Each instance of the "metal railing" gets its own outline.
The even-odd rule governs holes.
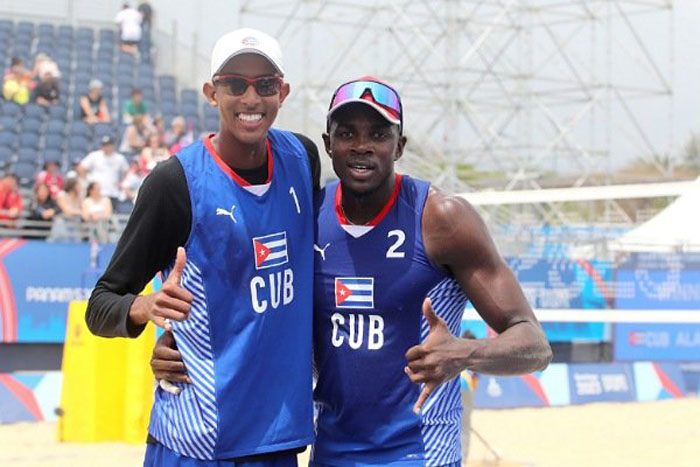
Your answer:
[[[105,221],[95,222],[86,222],[75,216],[65,216],[60,214],[55,216],[53,220],[37,220],[21,217],[12,220],[0,219],[0,237],[14,237],[43,240],[57,242],[73,242],[96,241],[100,243],[117,242],[130,216],[125,214],[115,214]]]

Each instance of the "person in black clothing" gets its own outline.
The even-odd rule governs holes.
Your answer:
[[[57,78],[49,71],[45,71],[40,78],[40,81],[34,91],[33,99],[36,103],[46,107],[50,106],[57,103],[60,96],[59,83]]]
[[[42,238],[46,236],[43,232],[51,230],[53,219],[60,211],[54,199],[51,197],[48,185],[44,183],[40,183],[35,186],[34,195],[29,216],[26,218],[33,223],[27,226],[29,230],[39,232],[35,235],[30,235],[30,237]]]
[[[103,85],[101,81],[97,79],[93,79],[89,84],[88,93],[80,97],[81,118],[87,123],[91,124],[99,122],[110,122],[111,118],[109,114],[106,101],[102,94]]]
[[[171,329],[170,321],[182,321],[188,317],[194,296],[176,280],[187,263],[183,246],[203,228],[193,224],[193,219],[203,217],[192,200],[197,194],[189,187],[184,166],[179,157],[175,156],[159,164],[143,182],[132,213],[105,273],[98,281],[90,298],[86,315],[87,326],[94,334],[107,337],[138,337],[149,320],[166,329]],[[284,80],[279,45],[271,38],[255,30],[238,30],[219,38],[212,54],[212,80],[204,84],[203,91],[209,103],[219,109],[220,123],[219,133],[207,138],[205,157],[209,157],[240,186],[263,190],[275,181],[270,155],[274,153],[276,143],[268,138],[268,131],[290,89]],[[317,147],[304,135],[294,134],[299,143],[295,151],[304,150],[310,173],[300,183],[309,185],[308,190],[320,188],[320,163]],[[305,447],[292,444],[274,451],[274,446],[233,459],[237,461],[265,461],[269,459],[292,459]],[[187,456],[151,436],[145,465],[154,465],[152,452],[164,453],[171,458],[195,462],[194,456]],[[137,295],[157,272],[173,267],[161,290],[154,294],[142,296]],[[231,274],[237,274],[244,257],[232,253],[224,256]],[[251,216],[262,215],[267,207],[277,199],[260,197],[259,212],[247,214]],[[312,283],[310,277],[294,277],[295,283]],[[310,387],[289,389],[309,393],[309,404],[311,400]],[[310,341],[308,347],[299,349],[301,357],[307,350],[310,363]],[[220,310],[225,312],[247,313],[251,310]],[[285,201],[290,203],[294,199],[285,191]],[[311,258],[314,251],[310,248],[304,254]],[[299,424],[310,424],[311,420],[298,420]],[[302,215],[312,217],[310,209]],[[246,397],[244,393],[229,397]],[[247,264],[256,258],[245,258]],[[266,388],[251,388],[262,392]],[[211,315],[218,310],[207,310]],[[231,346],[236,344],[232,335]]]

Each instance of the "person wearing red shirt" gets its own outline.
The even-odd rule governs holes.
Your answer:
[[[37,176],[36,185],[45,184],[49,187],[51,198],[55,199],[59,191],[63,188],[64,182],[63,176],[59,173],[57,161],[50,160],[45,163],[44,168]]]
[[[6,174],[0,181],[0,221],[13,220],[17,219],[20,215],[23,206],[21,196],[18,190],[18,180],[16,174]]]

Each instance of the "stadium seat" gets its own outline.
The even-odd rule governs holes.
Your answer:
[[[99,40],[108,40],[115,41],[116,39],[116,34],[114,29],[106,29],[104,28],[99,30]]]
[[[11,171],[16,174],[19,180],[19,186],[23,188],[31,188],[34,184],[36,169],[36,165],[34,162],[24,161],[19,161],[12,167]]]
[[[3,116],[12,116],[16,118],[21,118],[23,111],[22,106],[19,105],[13,102],[5,102],[2,108],[2,112]]]
[[[62,159],[62,151],[55,149],[45,149],[41,154],[41,159],[43,163],[50,161],[60,162]]]
[[[92,137],[93,131],[90,125],[80,120],[74,121],[70,124],[68,132],[71,136],[77,135],[78,136]]]
[[[68,139],[68,148],[72,150],[77,149],[81,149],[87,152],[91,145],[88,137],[80,135],[71,135]]]
[[[47,125],[46,130],[46,135],[64,135],[66,127],[65,121],[61,120],[50,120]]]
[[[205,118],[210,117],[217,117],[217,119],[219,114],[217,108],[212,106],[207,102],[206,102],[202,105],[203,109],[203,114]]]
[[[28,133],[33,135],[37,139],[42,127],[42,121],[37,119],[25,117],[25,118],[22,122],[22,133]]]
[[[79,27],[77,31],[77,38],[87,39],[94,40],[94,31],[92,28],[88,27]]]
[[[26,33],[33,36],[34,34],[35,28],[34,23],[27,21],[21,21],[17,24],[16,29],[16,33],[19,34]]]
[[[72,39],[74,35],[74,30],[73,26],[69,25],[60,25],[58,28],[57,32],[59,37],[69,37]]]
[[[27,162],[36,163],[39,158],[39,153],[37,148],[30,148],[27,147],[18,149],[17,154],[17,162]]]
[[[50,119],[55,120],[60,120],[65,121],[67,118],[67,111],[65,106],[59,105],[56,105],[49,107],[48,112]]]
[[[49,23],[40,23],[37,28],[37,33],[39,37],[44,36],[49,36],[51,37],[55,35],[55,33],[56,29],[54,25]]]
[[[6,131],[15,132],[17,125],[17,120],[15,116],[0,115],[0,131]]]
[[[13,151],[11,148],[4,146],[0,146],[0,168],[6,168],[13,160]]]
[[[95,138],[100,138],[105,135],[115,136],[115,129],[111,123],[97,123],[93,126]]]
[[[19,134],[18,143],[18,149],[20,150],[30,148],[36,150],[39,146],[39,139],[37,134],[31,133],[27,133],[23,132]]]
[[[13,21],[5,19],[0,19],[0,30],[11,32],[13,32],[14,28],[14,24]]]
[[[50,149],[55,150],[62,151],[64,147],[64,136],[61,134],[47,134],[44,139],[44,147],[46,150]]]
[[[25,118],[30,117],[34,117],[39,119],[43,119],[46,115],[46,109],[40,105],[32,103],[25,105],[24,110]]]
[[[183,104],[186,103],[193,103],[196,105],[198,101],[199,94],[196,90],[192,89],[183,89],[180,94],[180,97]]]
[[[218,116],[216,117],[209,117],[205,118],[204,123],[202,130],[203,130],[207,132],[213,132],[218,131],[219,127],[219,120]]]
[[[176,107],[174,100],[165,99],[161,96],[160,106],[159,104],[161,114],[166,115],[172,115],[177,114]]]
[[[8,148],[16,149],[18,144],[18,134],[13,131],[0,131],[0,146],[10,147]]]
[[[79,162],[87,155],[88,151],[81,150],[77,149],[71,149],[67,154],[67,159],[71,165],[75,165]]]

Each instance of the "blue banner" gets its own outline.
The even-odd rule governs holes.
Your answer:
[[[43,241],[30,241],[18,239],[2,239],[0,243],[0,312],[1,342],[63,342],[65,336],[66,314],[70,300],[83,300],[88,298],[95,283],[114,252],[114,245],[103,245],[97,252],[96,268],[91,266],[90,246],[85,243],[50,243]]]
[[[639,253],[629,255],[616,271],[616,283],[619,290],[615,304],[617,309],[675,309],[679,310],[700,309],[700,256],[695,254],[644,254]],[[649,360],[688,361],[700,359],[700,324],[617,324],[614,333],[615,356],[617,360]]]
[[[591,261],[578,261],[563,259],[528,257],[519,257],[506,260],[516,276],[530,305],[535,308],[605,309],[610,307],[613,301],[612,293],[608,287],[613,275],[613,271],[611,262]],[[602,323],[541,323],[548,339],[553,342],[590,341],[602,341],[609,337],[608,326]],[[468,329],[478,337],[485,337],[487,333],[485,324],[480,322],[466,322],[463,328]]]

